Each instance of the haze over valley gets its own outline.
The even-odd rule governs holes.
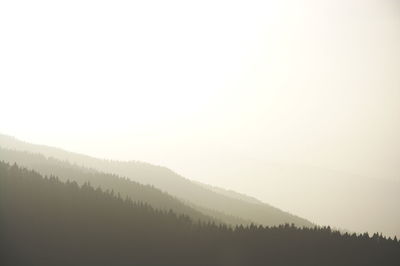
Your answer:
[[[400,6],[397,0],[209,1],[67,1],[7,1],[0,2],[0,185],[0,200],[0,216],[5,222],[0,224],[0,244],[7,246],[7,265],[130,265],[134,264],[177,265],[214,265],[294,265],[371,265],[396,265],[400,224]],[[68,260],[68,248],[81,241],[94,247],[85,254],[85,250],[73,249],[74,255]],[[151,254],[131,255],[130,249],[145,250],[153,246],[161,261],[152,260]],[[82,227],[94,229],[86,237],[97,237],[108,243],[103,246],[79,235],[86,234]],[[47,237],[36,249],[37,238],[59,232],[60,238]],[[107,215],[118,217],[126,222],[112,224]],[[178,236],[167,249],[161,251],[173,234]],[[185,249],[190,256],[179,257],[177,249]],[[57,228],[68,228],[71,237],[60,233]],[[29,220],[34,221],[37,231],[27,229]],[[41,252],[50,247],[54,253],[53,258]],[[303,244],[303,250],[296,251],[296,240]],[[321,255],[314,258],[312,250],[318,247]],[[269,247],[269,257],[264,254],[263,243]],[[56,212],[67,220],[57,219],[51,212]],[[293,256],[277,256],[286,250]],[[31,209],[23,203],[37,204]],[[122,229],[114,235],[114,226]],[[129,232],[136,232],[139,242]],[[152,228],[144,231],[146,223]],[[113,260],[120,253],[120,260]]]

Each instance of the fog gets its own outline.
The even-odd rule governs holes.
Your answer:
[[[398,193],[392,189],[400,187],[400,5],[396,0],[376,1],[205,1],[189,3],[185,1],[149,1],[133,3],[129,1],[69,1],[64,3],[51,1],[1,1],[0,6],[0,118],[0,132],[31,142],[55,146],[101,158],[143,161],[168,167],[190,179],[242,192],[316,222],[356,231],[382,231],[399,234]],[[356,219],[370,220],[363,224]],[[390,212],[394,221],[388,221]]]

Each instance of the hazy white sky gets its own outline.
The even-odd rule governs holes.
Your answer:
[[[271,201],[271,196],[263,194],[268,165],[304,165],[337,170],[367,177],[400,180],[400,4],[397,0],[283,1],[33,1],[2,0],[0,4],[0,132],[33,142],[51,145],[104,158],[141,160],[170,167],[188,178],[235,189]]]

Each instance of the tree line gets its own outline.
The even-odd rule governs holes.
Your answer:
[[[184,215],[178,215],[171,211],[156,209],[145,203],[134,201],[129,197],[124,197],[112,190],[104,190],[92,187],[88,182],[80,185],[74,181],[61,182],[56,176],[43,176],[34,171],[5,163],[0,161],[0,264],[5,266],[52,265],[176,265],[300,265],[400,265],[400,242],[395,238],[388,238],[378,234],[373,235],[341,233],[328,227],[300,228],[288,224],[270,227],[256,225],[242,226],[230,226],[213,222],[195,221]]]

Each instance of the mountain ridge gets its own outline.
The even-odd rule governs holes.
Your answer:
[[[314,224],[305,219],[283,211],[266,203],[253,203],[230,196],[223,195],[207,187],[209,185],[199,185],[194,182],[179,175],[167,168],[162,166],[157,166],[142,162],[136,161],[126,161],[104,160],[81,154],[69,152],[58,148],[42,145],[31,144],[6,135],[0,134],[0,146],[13,149],[39,153],[49,157],[54,157],[60,160],[66,160],[71,163],[90,168],[93,168],[102,172],[114,174],[125,177],[142,184],[149,184],[171,195],[201,208],[219,212],[267,226],[288,223],[293,223],[299,226],[304,226],[313,227]]]
[[[371,237],[366,234],[343,234],[328,227],[298,228],[289,224],[271,227],[255,226],[256,225],[229,227],[222,224],[192,222],[187,216],[176,215],[173,211],[158,211],[148,205],[123,198],[109,191],[104,191],[87,183],[79,185],[75,182],[62,182],[56,177],[44,177],[37,173],[18,166],[0,162],[0,240],[0,264],[7,266],[50,266],[57,265],[62,266],[113,265],[117,266],[140,265],[214,265],[218,266],[227,265],[255,265],[306,266],[315,265],[338,266],[375,265],[396,266],[400,260],[400,244],[398,240],[375,234]]]

